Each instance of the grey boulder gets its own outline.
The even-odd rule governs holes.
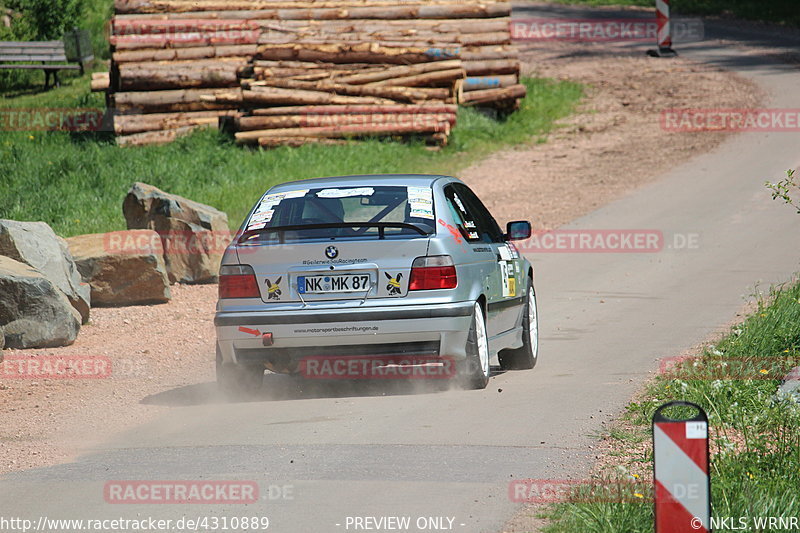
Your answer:
[[[90,287],[82,282],[72,257],[64,240],[57,236],[49,225],[43,222],[24,222],[9,220],[0,220],[0,256],[5,256],[33,267],[54,284],[68,299],[73,307],[80,313],[82,323],[88,322],[90,309]]]
[[[159,233],[164,247],[164,258],[170,283],[208,283],[217,281],[220,263],[224,250],[230,240],[227,215],[213,207],[190,200],[177,195],[167,193],[151,185],[138,182],[133,185],[123,202],[123,212],[128,229],[150,229]]]
[[[9,348],[44,348],[71,345],[77,337],[81,325],[80,316],[64,294],[49,279],[30,266],[0,255],[0,326],[3,330],[5,346]]]

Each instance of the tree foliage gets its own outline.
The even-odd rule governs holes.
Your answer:
[[[10,22],[10,26],[0,22],[0,40],[21,41],[52,40],[58,40],[63,38],[65,32],[76,26],[80,27],[85,13],[85,0],[0,0],[0,13],[7,16]],[[0,75],[0,87],[12,89],[26,87],[38,82],[44,76],[40,71],[24,70],[1,70]]]
[[[767,181],[765,185],[773,191],[772,196],[773,200],[778,199],[782,200],[787,204],[795,208],[800,215],[800,198],[797,197],[800,192],[800,183],[799,176],[795,176],[795,170],[791,169],[786,171],[787,177],[775,183]]]
[[[0,0],[0,6],[9,9],[13,12],[11,27],[8,32],[17,40],[50,40],[61,39],[65,32],[80,24],[84,6],[84,0]]]

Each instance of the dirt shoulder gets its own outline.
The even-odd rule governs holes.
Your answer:
[[[756,87],[735,75],[692,63],[686,59],[656,60],[635,53],[589,45],[549,43],[525,48],[523,56],[527,74],[577,81],[587,85],[585,103],[545,142],[498,153],[463,172],[464,179],[475,189],[502,223],[512,219],[530,218],[537,228],[552,228],[579,217],[652,180],[667,169],[723,142],[724,135],[665,133],[659,126],[659,111],[666,108],[748,107],[757,105],[761,97]],[[108,356],[117,369],[108,380],[0,380],[0,456],[0,473],[64,462],[124,429],[141,423],[180,403],[180,397],[199,393],[206,402],[220,401],[213,388],[214,330],[212,324],[217,286],[173,286],[173,300],[164,305],[93,309],[91,322],[83,328],[74,346],[44,350],[5,350],[6,358],[52,355]]]
[[[654,179],[670,168],[719,145],[729,135],[725,133],[670,133],[661,128],[661,110],[673,108],[748,108],[757,106],[763,97],[758,87],[737,75],[682,58],[662,59],[648,57],[640,51],[604,44],[549,42],[523,48],[524,71],[529,75],[581,82],[586,86],[586,97],[576,114],[563,120],[562,127],[548,137],[547,142],[496,153],[465,171],[462,176],[486,203],[500,222],[516,219],[530,219],[536,229],[551,229],[578,218]]]
[[[214,333],[213,318],[217,294],[217,285],[188,286],[176,285],[172,287],[173,300],[161,305],[92,309],[90,323],[84,326],[73,346],[54,349],[28,350],[4,350],[6,364],[20,364],[18,358],[40,358],[50,356],[111,359],[111,372],[106,379],[0,379],[0,418],[3,422],[0,428],[0,473],[53,464],[69,460],[86,449],[103,441],[113,434],[141,423],[157,415],[180,400],[162,401],[159,394],[199,383],[208,383],[214,379]],[[222,401],[212,393],[205,401]]]

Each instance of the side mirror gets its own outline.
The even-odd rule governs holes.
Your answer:
[[[517,240],[523,240],[529,238],[533,232],[529,221],[512,221],[507,223],[506,230],[506,240],[512,241]]]

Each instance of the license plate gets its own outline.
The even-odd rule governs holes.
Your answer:
[[[313,276],[299,276],[297,279],[298,292],[302,294],[317,293],[366,292],[370,285],[370,276],[367,274],[357,274],[353,275],[335,275]]]

